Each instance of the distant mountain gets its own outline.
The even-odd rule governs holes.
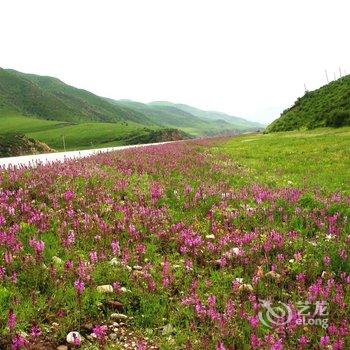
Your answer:
[[[236,125],[231,124],[223,120],[210,120],[201,118],[181,109],[171,105],[167,106],[168,105],[144,104],[128,100],[113,101],[119,105],[123,105],[136,110],[143,114],[156,125],[163,127],[167,127],[178,128],[194,136],[216,135],[232,133],[238,132],[242,130]]]
[[[260,128],[264,128],[264,125],[256,122],[252,122],[242,118],[215,111],[206,111],[184,104],[176,104],[171,102],[165,101],[157,101],[149,103],[151,106],[158,107],[163,107],[167,106],[176,108],[196,116],[205,120],[209,120],[213,121],[222,120],[234,126],[238,130],[247,130],[253,128],[253,129]]]
[[[280,117],[268,126],[267,131],[270,132],[287,131],[305,128],[306,129],[311,129],[319,127],[338,127],[346,125],[350,125],[350,75],[347,75],[320,88],[314,91],[306,92],[304,96],[298,99],[293,106],[283,112]]]

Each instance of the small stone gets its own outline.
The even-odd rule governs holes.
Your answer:
[[[101,292],[102,293],[113,293],[114,291],[112,285],[99,285],[101,286],[97,286],[97,291]]]
[[[122,265],[121,264],[121,263],[118,259],[114,257],[115,258],[112,258],[109,262],[110,265],[115,267],[116,266]]]
[[[68,347],[65,345],[59,345],[57,348],[57,350],[68,350]]]
[[[135,270],[134,269],[133,274],[135,277],[139,276],[143,276],[143,272],[139,270]]]
[[[215,235],[213,234],[208,234],[210,235],[206,235],[205,238],[209,240],[214,240],[215,239]]]
[[[242,252],[240,248],[238,247],[234,247],[228,251],[224,253],[224,257],[229,258],[227,259],[232,259],[233,257],[237,257],[242,255]]]
[[[124,320],[128,319],[128,316],[125,315],[120,313],[112,313],[110,317],[112,319],[121,321]]]
[[[55,322],[52,323],[52,328],[53,330],[57,330],[59,327],[59,323]]]
[[[335,276],[334,272],[328,272],[330,271],[326,272],[328,271],[323,271],[321,275],[321,278],[326,279],[333,278]]]
[[[165,336],[172,334],[174,330],[173,326],[171,324],[167,324],[167,325],[163,327],[162,331],[162,335]]]
[[[71,344],[75,344],[76,340],[76,338],[79,342],[79,344],[82,340],[82,338],[79,332],[75,331],[74,331],[67,333],[66,339],[67,343]]]
[[[268,277],[273,278],[271,279],[279,280],[281,279],[281,275],[274,271],[270,271],[266,273],[265,276]]]
[[[253,290],[253,288],[251,284],[241,284],[238,289],[239,292],[252,292]]]
[[[134,265],[133,268],[133,270],[137,270],[141,271],[142,270],[142,266],[138,265]]]
[[[124,308],[122,303],[121,303],[117,301],[108,301],[107,304],[108,308],[121,312],[122,312]]]
[[[24,332],[25,331],[20,331],[19,334],[21,337],[26,338],[28,337],[28,333]]]
[[[117,334],[113,333],[112,332],[109,336],[109,338],[113,341],[117,340]]]

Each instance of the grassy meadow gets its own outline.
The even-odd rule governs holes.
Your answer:
[[[0,170],[0,306],[0,349],[55,349],[59,345],[68,345],[72,348],[113,350],[128,349],[146,350],[151,349],[279,350],[328,349],[350,349],[350,325],[349,186],[348,180],[350,139],[349,128],[273,134],[251,134],[230,138],[195,140],[123,151],[31,168]],[[302,317],[303,305],[309,307],[309,316]],[[273,305],[272,313],[265,305]],[[322,320],[324,326],[312,322]]]
[[[298,131],[263,134],[247,134],[234,137],[217,151],[224,152],[238,164],[246,169],[249,176],[241,181],[248,184],[252,182],[259,182],[272,187],[295,186],[302,188],[312,188],[327,192],[339,190],[349,194],[350,188],[349,174],[350,168],[350,127],[338,128],[323,128],[302,132]]]
[[[4,111],[0,113],[0,133],[22,133],[31,138],[45,143],[50,147],[58,151],[64,150],[63,139],[63,135],[65,140],[66,150],[74,150],[115,146],[123,145],[129,137],[146,134],[144,126],[133,122],[97,123],[82,123],[76,124],[72,123],[33,118],[21,115],[15,112]],[[157,127],[146,128],[149,130],[157,130]]]

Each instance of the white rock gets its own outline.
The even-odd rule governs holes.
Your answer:
[[[82,338],[79,332],[75,331],[74,331],[67,333],[66,339],[67,343],[71,344],[75,344],[75,340],[78,339],[80,344],[81,340],[82,342]]]
[[[238,256],[241,252],[240,248],[237,247],[233,247],[235,248],[231,248],[233,249],[231,250],[234,255]]]
[[[110,317],[112,319],[121,321],[124,320],[128,319],[128,316],[124,315],[125,314],[116,313],[112,313]]]
[[[213,234],[208,234],[210,235],[206,235],[205,238],[209,240],[214,240],[215,239],[215,235]]]
[[[112,332],[109,336],[109,338],[113,341],[117,340],[117,334],[113,333]]]
[[[240,248],[238,247],[233,247],[233,248],[224,253],[224,257],[231,259],[231,258],[236,257],[242,255],[242,252]]]
[[[59,345],[57,348],[57,350],[68,350],[68,347],[65,345]]]
[[[101,286],[97,286],[97,291],[101,292],[102,293],[113,293],[114,291],[112,285],[99,285]]]
[[[162,330],[162,334],[163,336],[165,335],[169,335],[173,333],[174,329],[172,325],[170,324],[168,324],[164,326]]]
[[[138,265],[134,265],[133,268],[133,270],[136,270],[141,271],[142,270],[142,266]]]
[[[109,264],[112,266],[117,266],[121,265],[121,262],[115,257],[113,258],[109,261]]]
[[[239,292],[244,292],[244,291],[248,292],[252,292],[253,290],[253,288],[251,284],[241,284],[238,289]]]
[[[268,272],[264,275],[267,277],[269,277],[276,280],[280,280],[281,279],[281,275],[276,272],[272,270]]]

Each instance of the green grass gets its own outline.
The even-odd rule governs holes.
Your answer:
[[[300,128],[312,129],[325,126],[336,127],[350,125],[350,74],[330,83],[314,91],[306,92],[304,96],[298,99],[292,107],[284,111],[279,118],[272,123],[267,129],[268,131],[275,132],[302,129]]]
[[[141,337],[147,336],[162,349],[193,349],[215,349],[221,340],[227,349],[251,349],[250,339],[254,333],[267,342],[258,348],[271,349],[268,335],[279,336],[281,327],[269,329],[259,322],[256,329],[250,326],[250,318],[259,311],[252,305],[252,295],[268,300],[296,305],[298,301],[307,300],[315,283],[322,283],[322,288],[330,288],[324,300],[331,305],[329,319],[334,324],[343,325],[348,321],[350,291],[345,277],[350,273],[350,259],[340,251],[348,252],[349,208],[347,195],[334,196],[332,191],[350,192],[348,182],[350,131],[350,127],[339,129],[322,129],[305,132],[290,132],[274,134],[248,134],[228,139],[169,144],[153,148],[114,152],[63,164],[58,173],[55,164],[25,170],[4,171],[0,178],[6,206],[1,206],[3,218],[1,228],[5,233],[16,227],[14,235],[21,247],[6,266],[6,271],[16,272],[17,283],[6,275],[0,285],[0,348],[12,335],[6,325],[9,312],[13,308],[17,318],[16,332],[28,332],[32,324],[38,324],[43,330],[50,329],[44,336],[63,345],[67,332],[80,329],[85,334],[87,324],[109,324],[113,309],[108,302],[118,300],[124,307],[123,313],[128,316],[126,331],[135,329]],[[295,350],[301,335],[307,335],[310,349],[318,346],[321,337],[328,333],[321,327],[299,326],[284,339],[283,349]],[[98,293],[96,286],[117,282],[129,291],[123,293]],[[86,283],[82,296],[76,293],[73,283],[83,274]],[[242,278],[253,292],[239,290],[235,278]],[[243,255],[226,259],[227,253],[241,246]],[[34,249],[32,238],[46,243],[41,253]],[[221,318],[210,316],[209,300],[215,298],[214,310]],[[122,254],[113,253],[110,247],[118,239]],[[125,261],[125,265],[111,266],[111,258]],[[339,288],[344,305],[333,301]],[[92,253],[97,252],[99,261],[89,263]],[[66,244],[69,232],[74,233],[74,242]],[[276,279],[269,276],[272,266],[279,275]],[[224,315],[230,302],[233,307],[231,316]],[[135,264],[142,266],[142,273],[131,269]],[[350,339],[346,334],[344,348],[349,349]],[[41,220],[35,223],[28,213],[33,213]],[[0,251],[4,255],[10,248],[2,244]],[[302,272],[305,279],[302,283],[296,280]],[[162,333],[169,324],[172,334]],[[324,264],[324,257],[330,258],[330,266]],[[69,270],[64,265],[69,261],[74,265]],[[57,330],[51,326],[54,321],[58,323]],[[205,307],[208,313],[198,313]],[[220,268],[217,259],[224,263]]]
[[[71,124],[57,121],[46,120],[42,119],[31,118],[24,116],[17,112],[5,110],[0,110],[0,133],[16,132],[20,133],[24,133],[37,132],[44,131],[56,128],[60,128]]]
[[[63,150],[63,136],[65,137],[66,149],[69,150],[82,149],[94,147],[105,147],[123,145],[129,136],[142,135],[146,133],[144,126],[133,122],[105,123],[87,123],[75,124],[63,122],[39,119],[24,116],[17,112],[6,110],[0,111],[0,134],[11,133],[22,133],[29,137],[45,143],[52,148],[56,150]],[[147,128],[152,130],[158,128]]]
[[[112,122],[131,121],[146,125],[152,124],[144,115],[127,107],[123,106],[114,105],[108,102],[103,98],[84,90],[72,87],[55,78],[22,73],[12,70],[5,70],[0,68],[0,107],[14,108],[24,114],[46,119],[73,122]]]
[[[128,123],[87,123],[65,126],[59,129],[55,128],[38,132],[29,133],[29,136],[45,143],[57,150],[61,150],[63,147],[63,135],[65,136],[66,150],[80,149],[96,147],[107,147],[106,144],[110,146],[114,145],[115,146],[125,144],[124,140],[128,137],[129,134],[136,132],[142,132],[143,126],[130,122]]]
[[[304,132],[288,132],[273,134],[257,134],[241,135],[233,138],[220,149],[231,156],[233,160],[246,169],[246,175],[241,178],[242,182],[247,184],[257,182],[276,187],[291,186],[318,188],[323,191],[334,191],[341,190],[349,194],[350,190],[349,172],[350,166],[350,127],[335,129],[327,128]]]

